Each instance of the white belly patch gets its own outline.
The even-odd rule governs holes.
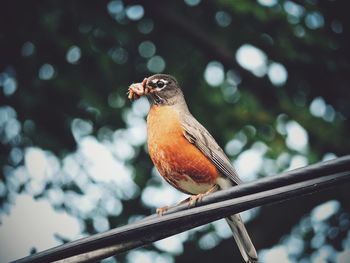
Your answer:
[[[206,183],[196,183],[196,182],[192,180],[192,178],[184,174],[182,175],[186,177],[186,180],[182,180],[176,181],[178,188],[186,192],[193,194],[198,194],[207,192],[208,190],[214,186],[214,184]]]

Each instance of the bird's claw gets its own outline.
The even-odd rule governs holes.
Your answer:
[[[192,195],[189,199],[189,203],[188,207],[192,207],[196,205],[198,203],[202,201],[203,197],[204,197],[216,191],[217,191],[218,187],[219,186],[215,185],[214,186],[210,188],[207,192],[198,194],[196,195]]]
[[[195,206],[197,203],[201,202],[204,196],[208,194],[204,193],[203,195],[201,192],[200,194],[194,195],[190,197],[189,204],[188,206],[191,207]]]
[[[165,207],[158,208],[156,209],[156,213],[160,216],[161,216],[166,212],[168,211],[169,207],[170,206],[163,206]]]

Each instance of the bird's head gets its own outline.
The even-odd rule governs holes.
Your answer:
[[[169,105],[177,103],[177,101],[183,99],[183,94],[175,78],[169,75],[163,74],[157,74],[144,79],[142,82],[130,85],[129,90],[129,99],[137,99],[142,96],[146,96],[151,103],[154,104],[160,105],[162,104]]]

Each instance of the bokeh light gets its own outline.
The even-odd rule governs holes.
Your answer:
[[[160,73],[163,72],[166,66],[166,64],[164,60],[161,56],[155,56],[148,60],[147,64],[147,68],[148,68],[150,72],[156,73]]]
[[[54,77],[55,71],[54,67],[50,64],[46,64],[48,63],[44,64],[40,67],[39,72],[38,74],[40,79],[45,80],[49,80]]]
[[[258,3],[264,6],[271,7],[277,4],[277,0],[257,0]]]
[[[126,14],[129,19],[134,21],[139,20],[144,16],[144,10],[142,6],[140,5],[134,5],[132,6],[128,6],[126,9]]]
[[[274,85],[279,86],[284,85],[287,79],[288,75],[288,74],[285,68],[282,64],[278,63],[271,63],[269,66],[268,72],[268,76],[271,81]]]
[[[267,57],[265,53],[261,50],[249,44],[245,44],[239,48],[236,53],[236,59],[241,66],[246,69],[251,71],[251,72],[257,76],[261,77],[266,74],[267,70]]]
[[[25,194],[17,196],[15,201],[15,205],[11,211],[10,215],[1,216],[0,236],[2,237],[0,241],[0,258],[1,262],[6,262],[27,255],[29,249],[34,248],[41,250],[61,244],[55,237],[56,234],[65,239],[73,239],[78,238],[81,230],[81,227],[77,219],[63,211],[54,211],[48,201],[42,200],[38,201],[33,199],[32,195]],[[26,224],[23,224],[23,218],[25,218]]]
[[[66,59],[69,63],[74,64],[76,64],[79,60],[81,57],[81,49],[77,46],[71,46],[68,50],[66,55]]]
[[[215,87],[221,85],[224,80],[224,72],[223,65],[220,63],[216,61],[209,62],[204,72],[204,77],[208,84]]]

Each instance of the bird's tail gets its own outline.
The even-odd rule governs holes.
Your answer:
[[[232,231],[235,240],[242,256],[246,263],[257,263],[258,261],[258,256],[255,248],[252,242],[245,226],[239,214],[235,214],[228,217],[226,219]],[[229,179],[225,178],[220,178],[225,180],[220,180],[219,179],[218,184],[221,189],[226,189],[232,186],[233,185],[231,181]]]
[[[243,223],[239,214],[236,214],[226,218],[227,221],[233,233],[233,236],[236,242],[242,256],[246,263],[254,263],[258,262],[258,258],[256,250]]]

